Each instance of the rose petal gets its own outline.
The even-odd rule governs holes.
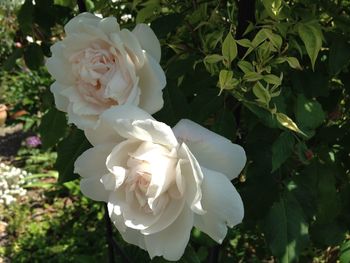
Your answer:
[[[122,191],[112,191],[114,192],[110,192],[107,206],[109,214],[110,217],[112,222],[118,230],[118,231],[122,233],[123,232],[127,229],[124,223],[124,219],[119,205],[114,205],[120,202],[126,198],[122,195]]]
[[[154,224],[143,230],[141,230],[141,233],[147,235],[156,233],[161,231],[168,227],[175,221],[182,211],[184,207],[185,203],[185,199],[183,198],[179,198],[181,199],[171,199],[167,206],[163,211],[161,215],[157,221]]]
[[[163,256],[166,260],[176,261],[180,259],[183,254],[189,240],[192,227],[193,227],[193,214],[191,210],[185,206],[181,213],[173,223],[162,231],[157,233],[145,236],[145,242],[146,248],[151,258],[158,256]]]
[[[146,161],[149,165],[149,173],[152,174],[151,180],[146,194],[149,197],[155,199],[164,192],[167,191],[171,183],[175,181],[176,173],[176,166],[178,161],[175,149],[171,151],[165,147],[151,142],[142,142],[139,146],[136,151],[129,151],[130,156],[139,160]]]
[[[125,138],[136,139],[144,141],[148,141],[170,147],[171,148],[176,147],[178,144],[176,139],[170,127],[164,123],[159,122],[152,119],[141,120],[123,119],[118,119],[116,122],[115,129],[121,136]]]
[[[70,86],[74,84],[74,77],[71,70],[71,66],[67,64],[64,60],[54,55],[52,57],[48,58],[46,62],[46,66],[50,74],[59,82],[65,85]]]
[[[67,112],[69,104],[69,100],[64,96],[60,92],[67,88],[56,81],[51,85],[50,90],[54,96],[55,104],[58,110],[65,112]]]
[[[68,112],[68,121],[69,125],[71,123],[76,125],[79,129],[83,130],[87,129],[91,129],[95,127],[98,120],[98,119],[97,115],[77,115],[77,114],[73,112],[71,103],[70,105],[69,103],[67,114]]]
[[[120,32],[120,36],[126,50],[127,50],[130,57],[134,63],[137,69],[143,66],[144,62],[144,54],[141,47],[140,43],[136,36],[126,29],[124,29]]]
[[[139,204],[135,198],[134,201],[128,200],[127,200],[127,198],[125,202],[121,202],[118,200],[115,204],[115,206],[120,207],[120,211],[121,211],[123,216],[125,225],[130,228],[138,230],[142,230],[147,228],[154,224],[158,220],[161,215],[160,213],[156,215],[152,213],[146,213],[142,208],[141,210]],[[133,195],[135,193],[129,193]]]
[[[217,242],[221,243],[226,235],[227,231],[227,226],[232,227],[242,222],[244,214],[243,204],[240,196],[233,185],[225,175],[202,167],[204,177],[202,185],[202,191],[203,195],[202,200],[202,204],[207,213],[203,215],[195,215],[194,225],[207,234]]]
[[[187,202],[193,211],[198,214],[202,214],[206,213],[201,204],[202,194],[201,187],[203,176],[201,169],[197,161],[189,150],[185,144],[182,144],[178,151],[178,155],[181,160],[179,160],[180,164],[181,172],[182,177],[185,179],[186,191],[185,193]]]
[[[98,24],[98,27],[102,30],[107,34],[113,33],[115,32],[119,32],[120,30],[120,28],[116,18],[114,17],[107,17],[102,19],[101,19]]]
[[[162,90],[166,84],[166,80],[164,72],[158,63],[150,56],[146,55],[144,66],[140,70],[138,73],[140,78],[139,80],[139,84],[142,94],[140,98],[140,102],[139,106],[143,109],[152,114],[158,111],[162,108],[164,103]]]
[[[80,188],[82,193],[86,196],[94,200],[99,201],[107,202],[109,193],[110,192],[106,191],[104,185],[100,182],[100,178],[98,177],[90,177],[86,178],[82,178],[80,182]]]
[[[100,117],[100,119],[97,124],[96,128],[91,128],[85,129],[85,134],[90,143],[94,145],[113,142],[115,146],[116,143],[121,141],[124,138],[118,134],[116,127],[118,124],[116,120],[118,119],[127,117],[127,118],[143,120],[146,119],[153,119],[149,114],[138,108],[134,106],[130,105],[119,105],[121,106],[112,107],[104,112]]]
[[[175,135],[180,141],[184,141],[198,161],[203,166],[212,170],[218,171],[226,175],[231,180],[236,177],[237,177],[244,167],[246,162],[246,157],[244,149],[240,146],[232,143],[227,139],[187,119],[182,119],[173,129]]]
[[[92,177],[96,177],[101,178],[105,174],[109,173],[109,172],[106,166],[106,162],[108,155],[112,152],[113,145],[109,145],[105,144],[106,145],[99,145],[91,148],[87,150],[78,157],[74,164],[74,172],[85,178]]]
[[[115,173],[117,168],[115,167],[127,167],[127,162],[129,158],[129,153],[135,152],[138,147],[139,147],[140,143],[139,141],[129,141],[125,140],[116,145],[110,152],[110,153],[106,159],[106,160],[105,164],[109,172],[117,175],[119,175]]]
[[[82,96],[77,90],[75,87],[69,87],[61,91],[60,94],[68,99],[71,103],[71,108],[74,113],[80,116],[85,115],[98,115],[102,113],[106,108],[105,106],[99,105],[86,101]]]
[[[83,26],[86,25],[94,26],[94,27],[98,26],[98,24],[100,21],[102,19],[90,13],[86,12],[85,12],[76,16],[67,23],[64,28],[66,34],[80,33]]]
[[[147,25],[145,24],[138,24],[132,31],[132,32],[138,39],[143,49],[149,54],[158,62],[160,61],[161,55],[161,50],[159,41],[152,29]]]

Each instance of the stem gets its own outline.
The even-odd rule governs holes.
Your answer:
[[[85,0],[77,0],[78,10],[79,8],[79,13],[82,13],[87,11],[86,5],[84,1]]]
[[[130,263],[132,262],[125,252],[119,247],[117,243],[113,237],[112,223],[109,217],[108,208],[107,204],[104,204],[105,210],[105,214],[104,214],[106,225],[106,235],[108,246],[109,261],[110,263],[114,263],[114,251],[116,251],[124,260],[122,261],[126,263]]]
[[[238,22],[237,26],[235,39],[241,39],[250,22],[256,23],[255,22],[255,0],[239,0],[237,4],[238,10],[238,14],[237,16]],[[243,57],[245,49],[243,47],[239,46],[238,47],[238,51],[239,57]]]
[[[216,263],[220,262],[218,261],[219,259],[220,245],[214,245],[216,246],[212,247],[210,251],[209,258],[208,262],[211,263]]]
[[[107,204],[104,204],[105,210],[105,214],[104,214],[106,225],[106,235],[108,247],[108,253],[109,263],[113,263],[115,262],[114,259],[113,238],[113,234],[111,222],[108,213],[108,209]]]

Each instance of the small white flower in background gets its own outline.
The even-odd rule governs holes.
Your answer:
[[[50,73],[56,80],[51,88],[55,98],[55,102],[58,109],[68,113],[68,121],[75,124],[81,129],[93,127],[96,123],[100,114],[111,107],[124,104],[134,104],[152,114],[160,110],[163,106],[162,91],[166,84],[165,74],[159,64],[161,53],[159,41],[150,27],[145,24],[138,24],[131,32],[127,29],[120,29],[119,25],[114,17],[101,18],[89,13],[84,13],[75,17],[67,23],[65,27],[66,37],[51,47],[52,55],[47,61],[46,65]]]
[[[193,225],[206,233],[217,242],[221,243],[226,235],[228,227],[232,227],[242,221],[244,212],[241,198],[230,180],[238,176],[245,164],[246,158],[243,148],[189,120],[182,120],[172,129],[165,124],[154,120],[150,115],[136,107],[124,105],[107,110],[103,113],[96,129],[86,129],[85,134],[93,146],[79,157],[75,163],[75,172],[81,175],[81,191],[87,196],[95,200],[107,202],[110,218],[125,240],[148,251],[150,257],[161,256],[168,260],[178,260],[183,254],[190,237]]]
[[[29,175],[28,174],[27,172],[18,168],[6,165],[4,163],[0,163],[0,203],[2,203],[8,205],[16,201],[16,197],[18,196],[22,196],[26,194],[26,190],[21,187],[24,183],[24,178]]]

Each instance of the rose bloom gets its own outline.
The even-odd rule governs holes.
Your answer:
[[[159,64],[161,54],[160,43],[151,28],[145,24],[138,24],[131,32],[127,29],[120,29],[119,25],[114,17],[100,18],[89,13],[84,13],[75,17],[66,24],[65,29],[66,36],[63,40],[56,43],[51,47],[52,56],[47,61],[46,65],[50,73],[56,80],[51,87],[57,108],[68,113],[68,121],[75,124],[82,129],[95,126],[99,115],[107,109],[113,106],[125,104],[132,104],[137,105],[152,115],[163,107],[162,90],[166,84],[165,74]]]
[[[227,227],[232,227],[242,221],[244,212],[241,198],[230,180],[238,176],[245,164],[246,158],[243,148],[189,120],[182,120],[172,129],[165,124],[154,120],[150,115],[136,107],[126,105],[107,110],[103,113],[96,129],[86,129],[85,134],[94,147],[84,152],[75,162],[75,172],[82,176],[80,185],[83,194],[95,200],[107,202],[110,218],[126,242],[136,245],[148,251],[150,257],[161,256],[168,260],[178,260],[183,254],[190,237],[191,230],[193,226],[206,233],[217,242],[221,243],[226,235]],[[122,119],[125,115],[130,119]]]

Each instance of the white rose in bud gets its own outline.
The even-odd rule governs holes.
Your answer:
[[[240,223],[243,217],[243,206],[241,198],[230,180],[238,176],[245,164],[246,158],[243,148],[189,120],[182,120],[172,129],[165,124],[154,120],[150,115],[136,107],[124,105],[104,111],[96,129],[85,129],[85,134],[93,146],[79,157],[75,163],[75,172],[81,175],[81,191],[87,196],[95,200],[107,202],[110,218],[121,234],[125,241],[136,245],[148,251],[150,257],[161,256],[168,260],[178,260],[183,254],[190,237],[191,230],[194,225],[218,242],[222,243],[228,228]],[[122,119],[127,115],[129,119]]]
[[[95,126],[99,115],[112,106],[127,104],[135,104],[152,115],[163,107],[162,90],[166,84],[165,74],[159,64],[161,54],[160,43],[152,30],[145,24],[139,24],[131,31],[119,28],[119,25],[114,17],[100,18],[89,13],[83,13],[70,20],[65,27],[66,37],[51,47],[52,55],[47,61],[46,65],[50,73],[56,80],[51,87],[57,108],[68,113],[68,120],[82,129]]]

